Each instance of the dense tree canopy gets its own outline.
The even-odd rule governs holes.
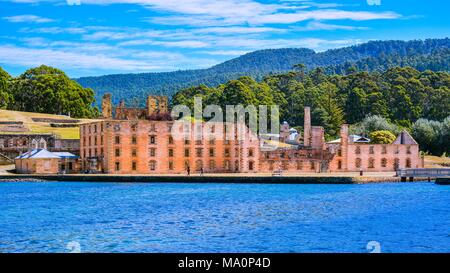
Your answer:
[[[39,67],[30,69],[26,71],[18,77],[12,80],[9,89],[14,101],[8,105],[8,109],[22,111],[45,113],[70,115],[74,117],[92,117],[98,115],[98,110],[92,106],[94,102],[94,93],[92,89],[85,88],[81,87],[78,83],[70,79],[63,71],[43,65]]]
[[[450,116],[445,119],[442,122],[424,119],[420,119],[415,122],[412,127],[412,135],[420,145],[421,150],[428,152],[432,154],[439,155],[446,153],[447,157],[450,153]]]
[[[350,126],[350,133],[355,134],[369,134],[376,131],[387,131],[391,132],[395,135],[401,132],[402,128],[392,123],[385,118],[377,115],[372,115],[364,118],[362,121],[357,123]]]
[[[9,103],[11,103],[12,96],[11,95],[9,85],[10,87],[11,76],[5,71],[0,67],[0,109],[3,109],[7,107]]]
[[[306,74],[300,66],[293,72],[267,76],[260,83],[249,77],[243,77],[215,87],[199,86],[181,90],[173,98],[172,103],[191,105],[195,94],[204,97],[204,103],[213,102],[220,105],[229,104],[279,105],[282,121],[287,121],[294,126],[303,125],[303,106],[310,106],[313,110],[313,123],[324,127],[328,138],[338,137],[339,127],[344,122],[352,124],[360,123],[359,132],[368,134],[373,131],[386,130],[396,134],[402,128],[410,129],[413,124],[420,118],[441,121],[450,115],[450,74],[446,72],[439,72],[427,71],[421,72],[409,67],[393,67],[381,73],[377,72],[363,72],[355,71],[347,75],[326,75],[322,69],[314,69]]]

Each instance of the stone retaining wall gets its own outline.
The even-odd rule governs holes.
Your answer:
[[[9,175],[7,176],[0,176],[0,180],[5,180],[9,179],[13,180],[22,179],[41,179],[47,181],[62,181],[85,182],[120,182],[165,183],[236,183],[287,184],[346,184],[369,183],[369,181],[362,181],[354,177],[324,177],[304,176],[300,177],[290,176],[206,176],[130,176],[122,175],[118,176],[112,175]],[[389,177],[390,178],[378,179],[377,182],[396,182],[395,178]],[[375,180],[371,180],[370,182],[375,182]]]

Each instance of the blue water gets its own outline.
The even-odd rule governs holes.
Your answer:
[[[431,183],[402,183],[358,185],[262,185],[240,184],[151,184],[29,182],[25,183],[0,183],[0,252],[68,252],[68,246],[74,242],[79,245],[81,252],[367,252],[368,241],[378,241],[382,252],[450,252],[450,187],[435,185]]]

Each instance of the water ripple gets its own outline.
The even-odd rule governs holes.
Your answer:
[[[0,252],[66,252],[67,243],[74,241],[79,242],[82,252],[367,252],[366,246],[369,241],[379,241],[383,252],[450,252],[450,192],[448,188],[426,183],[415,183],[359,185],[260,185],[238,184],[174,184],[168,183],[152,184],[88,183],[40,183],[0,183]]]

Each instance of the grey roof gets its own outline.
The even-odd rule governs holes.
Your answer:
[[[350,135],[349,137],[351,138],[352,142],[357,143],[368,143],[372,140],[368,138],[363,136],[357,135]]]
[[[369,143],[371,140],[368,138],[362,136],[356,135],[349,135],[349,141],[352,143]],[[327,143],[331,144],[335,143],[339,143],[341,142],[341,138],[339,138],[328,142]]]
[[[394,144],[401,144],[412,145],[416,145],[418,144],[412,136],[405,130],[398,135],[396,139],[393,143]]]
[[[30,151],[29,151],[15,158],[17,159],[35,159],[39,158],[44,159],[50,159],[54,158],[58,159],[63,158],[77,158],[77,156],[73,154],[66,152],[51,152],[45,149],[34,149]]]
[[[16,159],[29,159],[34,158],[32,159],[39,158],[43,158],[47,159],[52,158],[61,158],[45,149],[35,149],[33,150],[32,150],[16,157]]]
[[[65,158],[71,158],[75,159],[79,157],[71,153],[67,152],[51,152],[55,155],[59,157],[64,159]]]

